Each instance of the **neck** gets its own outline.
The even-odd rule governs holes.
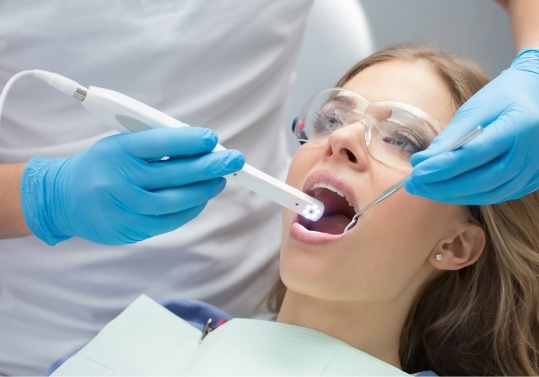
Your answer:
[[[400,334],[410,306],[399,302],[378,304],[351,302],[337,302],[323,300],[300,294],[289,290],[285,296],[281,310],[277,318],[277,322],[292,324],[314,329],[329,335],[400,369],[399,352]]]

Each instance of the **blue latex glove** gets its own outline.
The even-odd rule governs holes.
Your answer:
[[[539,50],[526,49],[520,52],[511,66],[469,99],[457,112],[453,119],[426,150],[413,155],[411,162],[414,168],[404,187],[409,193],[448,203],[486,205],[519,198],[536,190],[539,186],[539,70]],[[446,148],[479,125],[485,128],[481,134],[459,149],[454,151],[439,155]]]
[[[225,188],[225,179],[221,177],[241,169],[244,163],[244,156],[237,151],[231,150],[208,153],[217,145],[217,137],[212,130],[196,127],[186,127],[175,129],[155,129],[136,133],[111,136],[101,140],[91,147],[69,158],[56,159],[34,158],[27,165],[21,181],[21,189],[23,212],[27,223],[34,234],[51,246],[74,235],[100,244],[115,245],[132,243],[176,229],[197,216],[208,201]],[[166,156],[174,157],[164,161],[160,160]]]

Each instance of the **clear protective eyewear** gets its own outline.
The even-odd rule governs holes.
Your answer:
[[[383,163],[400,167],[411,169],[410,159],[413,154],[426,149],[441,130],[440,126],[437,121],[421,110],[403,103],[387,101],[370,102],[355,92],[344,88],[329,88],[321,91],[309,100],[293,124],[293,131],[297,140],[301,143],[308,142],[325,146],[332,132],[340,128],[360,124],[364,125],[365,142],[369,154],[375,159]]]

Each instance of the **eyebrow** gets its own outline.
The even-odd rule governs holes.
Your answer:
[[[340,104],[344,105],[348,107],[356,106],[358,104],[354,104],[354,101],[351,100],[349,96],[342,95],[338,95],[336,96],[331,98],[328,102],[329,103],[336,102]]]

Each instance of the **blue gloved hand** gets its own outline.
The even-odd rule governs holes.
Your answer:
[[[486,205],[519,198],[539,188],[539,70],[539,50],[526,49],[520,52],[511,66],[469,99],[457,112],[455,116],[442,132],[437,136],[429,148],[412,156],[413,170],[404,187],[409,193],[448,203]],[[479,125],[485,128],[481,134],[459,149],[439,155],[444,149]]]
[[[217,137],[212,130],[196,127],[185,127],[176,129],[154,129],[137,133],[117,135],[102,139],[91,147],[69,158],[51,159],[37,157],[28,162],[21,181],[21,189],[23,212],[27,223],[34,234],[48,244],[53,245],[72,236],[83,238],[100,244],[115,245],[132,243],[176,229],[197,216],[208,201],[224,189],[226,180],[220,177],[242,169],[245,159],[238,151],[230,150],[208,153],[217,145]],[[166,156],[171,156],[169,160],[160,160]]]

